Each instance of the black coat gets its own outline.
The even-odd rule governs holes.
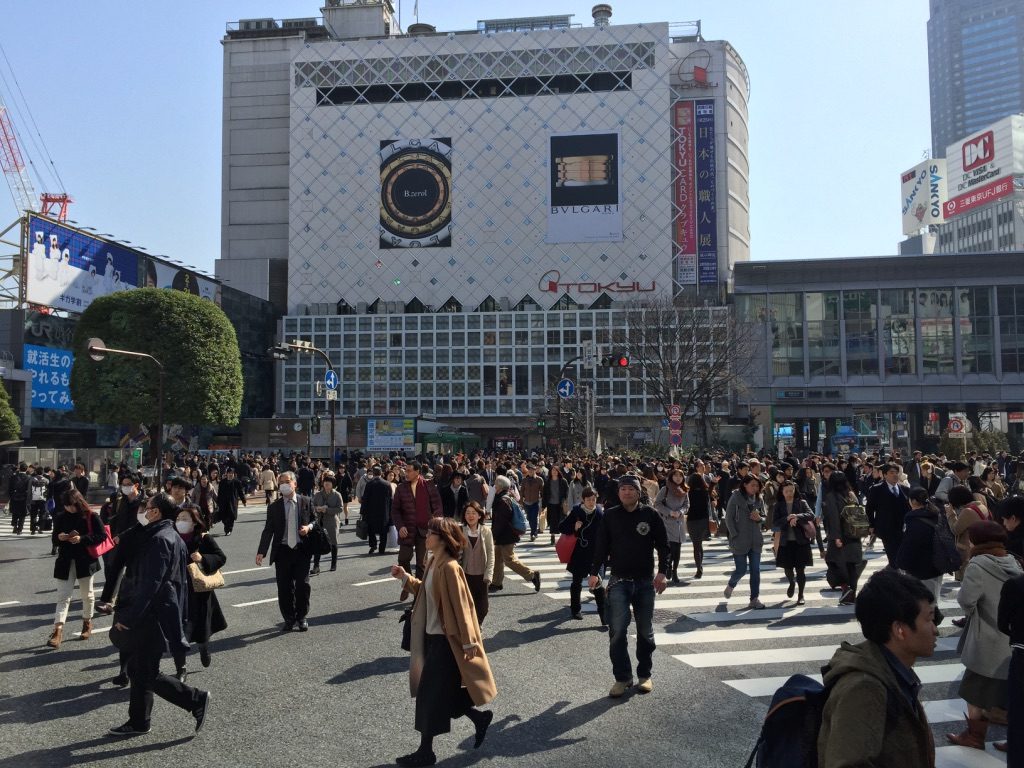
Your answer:
[[[888,485],[885,481],[872,485],[867,494],[866,511],[870,525],[880,537],[885,538],[892,535],[898,535],[902,530],[905,516],[910,510],[909,501],[902,486],[897,486],[898,495],[894,495],[889,489]]]
[[[137,543],[133,540],[134,555],[128,563],[118,599],[115,622],[125,625],[141,641],[159,638],[164,647],[150,650],[157,652],[168,651],[187,651],[188,643],[185,637],[185,627],[188,617],[189,578],[187,572],[187,547],[170,520],[161,520],[139,528]]]
[[[258,548],[258,554],[266,556],[269,548],[270,554],[269,563],[273,564],[276,559],[279,547],[284,543],[285,539],[286,516],[283,499],[278,498],[267,507],[267,517]],[[305,496],[297,495],[298,513],[298,523],[300,527],[311,524],[315,520],[311,499]],[[300,549],[302,544],[303,537],[300,537]]]
[[[54,520],[53,537],[58,546],[58,553],[54,568],[54,578],[64,580],[69,578],[71,561],[75,563],[76,578],[82,578],[97,573],[100,569],[99,560],[90,556],[86,549],[87,545],[101,544],[107,537],[105,529],[98,515],[90,511],[88,520],[82,514],[58,514]],[[82,539],[76,544],[66,541],[57,541],[56,535],[70,533],[75,530]]]
[[[461,517],[462,512],[469,501],[468,490],[464,484],[456,488],[453,484],[439,489],[443,510],[444,517]]]
[[[336,483],[335,488],[341,495],[344,502],[347,503],[352,500],[353,488],[352,478],[347,472],[343,473],[339,472],[336,476]]]
[[[246,506],[246,496],[244,488],[241,482],[236,479],[223,479],[219,481],[217,495],[218,509],[223,517],[226,511],[233,517],[237,516],[238,503],[241,502],[243,506]]]
[[[792,510],[798,517],[797,525],[792,527],[796,543],[809,547],[813,543],[813,539],[808,537],[803,529],[802,523],[814,521],[814,514],[805,500],[798,497],[794,499]],[[782,542],[784,545],[788,537],[786,532],[789,530],[787,504],[784,498],[780,495],[776,502],[773,512],[771,526],[773,530],[780,530],[782,534]]]
[[[368,533],[374,535],[383,535],[387,533],[390,522],[390,514],[392,506],[392,489],[390,483],[380,477],[371,477],[364,485],[363,493],[360,502],[360,511],[362,518],[366,521]]]
[[[566,566],[566,570],[572,573],[574,577],[584,578],[589,574],[592,564],[594,548],[605,510],[602,505],[596,505],[594,513],[589,513],[580,505],[576,505],[562,521],[558,527],[561,534],[574,534],[577,521],[584,523],[577,534],[577,542],[570,560]]]
[[[941,574],[934,566],[932,555],[936,527],[939,522],[939,512],[928,507],[910,510],[904,518],[905,526],[901,543],[896,556],[895,567],[921,580],[932,579]]]
[[[133,526],[138,524],[137,516],[141,508],[142,498],[140,494],[136,494],[134,498],[130,499],[122,494],[118,493],[111,497],[110,518],[106,521],[111,527],[112,534],[117,537]]]
[[[1008,642],[1018,645],[1024,643],[1024,575],[1009,579],[1002,585],[997,620],[1000,631],[1008,636]]]
[[[218,601],[215,591],[203,592],[195,592],[191,587],[190,581],[189,598],[189,641],[197,643],[207,643],[212,635],[227,628],[227,623]],[[213,537],[208,535],[203,535],[197,538],[194,536],[188,547],[191,562],[191,554],[197,552],[203,557],[198,564],[204,574],[211,575],[226,565],[226,556]]]

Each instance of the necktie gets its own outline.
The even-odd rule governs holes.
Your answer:
[[[891,493],[895,496],[899,496],[899,492],[896,486],[890,486]]]
[[[286,504],[286,543],[289,548],[295,548],[297,541],[297,514],[294,515],[295,519],[293,523],[293,516],[294,502],[288,501]]]

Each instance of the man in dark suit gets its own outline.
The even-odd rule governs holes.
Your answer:
[[[866,512],[873,535],[877,535],[882,539],[885,552],[890,565],[894,565],[902,539],[905,514],[910,511],[909,500],[905,491],[898,483],[900,469],[899,465],[890,463],[882,466],[883,480],[870,488],[867,494]]]
[[[370,479],[365,482],[363,492],[360,501],[360,515],[366,521],[369,547],[368,555],[379,554],[385,554],[393,495],[390,483],[383,479],[380,466],[374,466],[370,471]]]
[[[219,517],[224,526],[226,536],[230,536],[237,518],[239,501],[243,506],[247,506],[246,499],[246,494],[243,484],[236,478],[235,469],[230,465],[225,468],[224,475],[218,484],[217,499]]]
[[[906,474],[912,489],[920,484],[922,455],[922,451],[914,451],[912,458],[903,464],[903,471]]]
[[[279,607],[284,620],[283,631],[291,631],[297,624],[299,631],[308,631],[307,615],[310,599],[310,589],[309,578],[311,555],[304,540],[313,527],[314,511],[309,497],[297,495],[295,474],[289,471],[278,475],[278,490],[281,496],[268,506],[266,522],[261,537],[255,561],[257,566],[262,566],[264,557],[270,551],[270,563],[275,565]]]

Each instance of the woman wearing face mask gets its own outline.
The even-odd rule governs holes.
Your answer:
[[[175,528],[186,544],[191,562],[197,563],[204,574],[211,575],[226,565],[226,556],[213,537],[209,535],[196,507],[185,507],[180,511],[175,522]],[[227,628],[226,620],[221,610],[215,591],[195,592],[189,580],[189,641],[198,644],[202,666],[209,667],[211,662],[209,643],[210,636]],[[179,674],[179,679],[184,683],[184,674]],[[183,663],[178,673],[185,671]]]
[[[213,511],[217,508],[217,497],[210,483],[209,477],[205,475],[201,475],[199,479],[190,492],[190,498],[199,510],[200,518],[203,522],[207,530],[213,525],[212,515]]]
[[[54,568],[54,577],[57,581],[57,597],[55,621],[52,633],[47,643],[49,647],[56,649],[61,645],[64,625],[69,608],[74,587],[77,580],[83,605],[83,623],[80,639],[87,640],[91,636],[93,609],[93,576],[100,568],[98,559],[91,556],[85,547],[103,543],[108,536],[98,515],[92,512],[82,495],[76,489],[65,493],[60,500],[64,513],[55,517],[53,536],[58,543],[58,553]]]
[[[339,514],[345,514],[346,502],[342,493],[335,488],[337,479],[334,473],[327,471],[321,475],[322,488],[313,495],[312,503],[319,522],[326,532],[331,545],[331,571],[337,571]],[[318,575],[320,571],[320,554],[315,554],[311,575]]]

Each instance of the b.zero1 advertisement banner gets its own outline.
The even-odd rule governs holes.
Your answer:
[[[673,115],[675,131],[674,152],[674,222],[673,231],[677,265],[676,281],[684,286],[697,284],[697,257],[695,163],[695,118],[693,100],[675,103]]]
[[[947,147],[948,190],[949,198],[944,207],[945,220],[1014,193],[1013,176],[1024,172],[1024,116],[1015,115],[1004,118],[987,128]]]
[[[551,134],[549,156],[549,204],[548,227],[545,243],[620,242],[623,238],[622,223],[620,134],[616,132]]]
[[[902,230],[904,235],[914,235],[921,229],[944,221],[944,207],[947,197],[946,159],[927,159],[901,175]]]
[[[96,238],[41,217],[30,215],[28,219],[28,243],[25,268],[25,298],[28,303],[81,313],[98,297],[138,287],[139,262],[137,252]]]
[[[452,138],[431,138],[427,139],[405,139],[380,142],[380,177],[381,185],[379,235],[381,249],[427,247],[450,247],[452,235]]]
[[[713,99],[695,101],[695,151],[696,165],[698,280],[701,285],[713,285],[718,283],[717,221],[716,182],[717,166],[715,135],[715,104]]]

